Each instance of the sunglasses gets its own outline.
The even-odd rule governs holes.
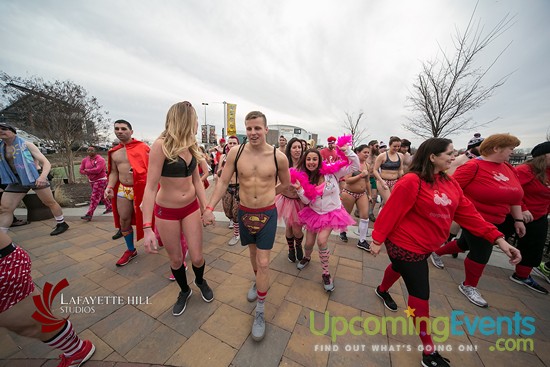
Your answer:
[[[4,131],[8,131],[12,129],[5,127],[0,127],[0,130]]]

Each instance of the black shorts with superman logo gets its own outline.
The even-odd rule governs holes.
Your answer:
[[[275,204],[264,208],[248,208],[242,205],[239,205],[238,215],[241,244],[244,246],[251,244],[255,244],[258,249],[269,250],[273,248],[277,227],[277,210]]]

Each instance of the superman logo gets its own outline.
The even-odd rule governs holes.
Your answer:
[[[268,215],[261,213],[248,213],[243,215],[241,219],[243,224],[248,230],[250,234],[254,235],[261,231],[267,223],[270,218]]]

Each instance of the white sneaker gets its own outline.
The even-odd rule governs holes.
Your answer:
[[[477,288],[472,286],[465,286],[462,282],[458,287],[461,293],[462,293],[467,297],[470,302],[480,307],[484,308],[488,307],[488,304],[481,295]]]
[[[228,228],[232,229],[234,227],[234,223],[233,220],[230,219],[229,222]]]
[[[256,284],[254,281],[251,287],[248,291],[247,294],[247,298],[248,302],[254,302],[257,298],[257,291]]]
[[[234,236],[229,240],[228,244],[229,246],[233,246],[237,244],[240,240],[240,236]]]
[[[438,255],[434,252],[433,251],[430,257],[433,264],[436,268],[440,269],[444,269],[444,263],[440,256]]]

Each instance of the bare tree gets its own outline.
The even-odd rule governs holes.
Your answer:
[[[0,76],[3,97],[8,102],[8,106],[2,112],[4,118],[12,122],[18,127],[28,131],[47,142],[64,155],[69,182],[75,182],[73,149],[77,149],[81,146],[94,144],[105,139],[108,120],[106,116],[109,112],[104,112],[95,97],[89,96],[87,91],[81,86],[69,81],[59,81],[49,82],[37,77],[24,78],[12,77],[2,72]]]
[[[412,90],[407,98],[409,108],[414,114],[408,118],[409,123],[403,124],[403,128],[418,136],[425,138],[432,137],[444,137],[455,133],[469,131],[488,124],[496,119],[484,122],[479,122],[472,119],[470,113],[489,99],[497,89],[504,84],[510,75],[510,73],[487,86],[483,84],[488,73],[512,42],[507,44],[486,68],[476,66],[475,62],[482,52],[513,25],[514,18],[508,14],[499,21],[496,26],[488,32],[484,32],[484,28],[480,21],[474,22],[474,17],[477,7],[477,3],[463,33],[455,26],[455,33],[453,37],[454,55],[450,55],[439,46],[441,56],[432,61],[423,62],[421,71],[417,77]]]
[[[369,135],[365,135],[366,131],[366,127],[361,127],[360,125],[362,120],[364,116],[364,112],[360,111],[356,119],[354,115],[347,112],[345,112],[346,118],[343,124],[344,129],[348,132],[353,136],[353,143],[354,147],[358,146],[360,142]]]

